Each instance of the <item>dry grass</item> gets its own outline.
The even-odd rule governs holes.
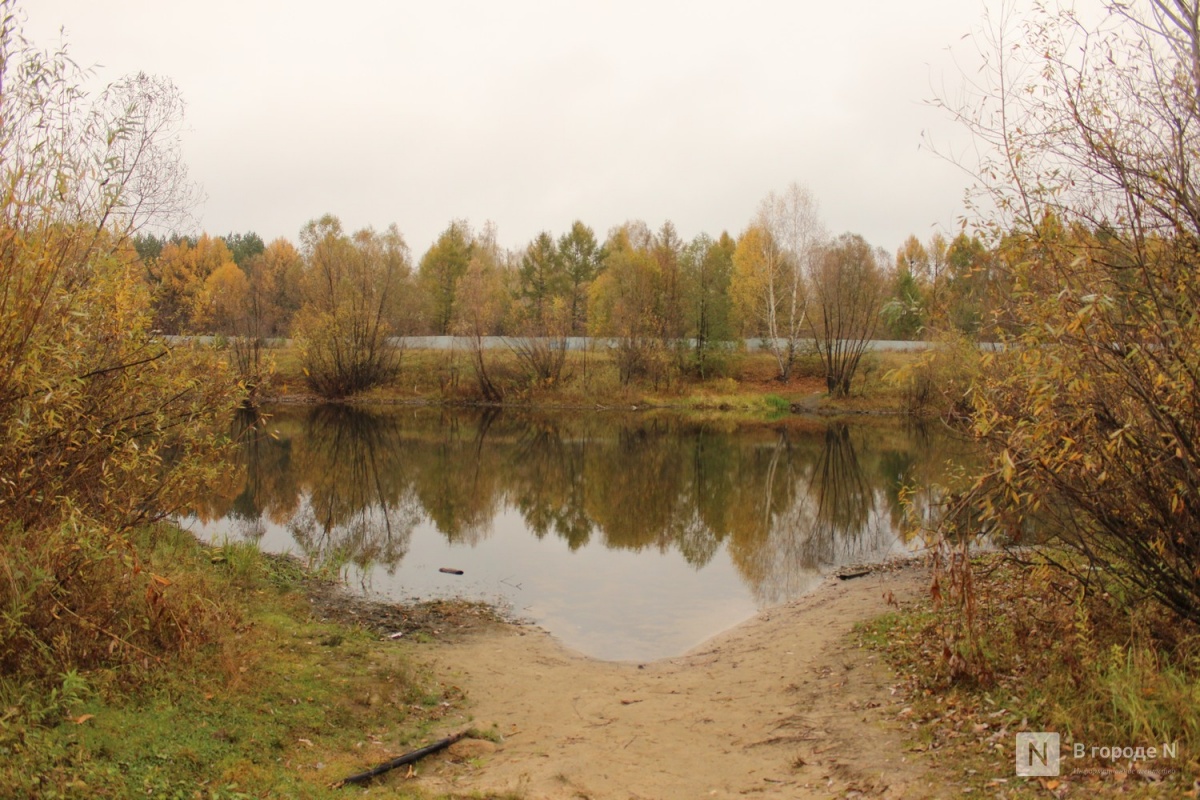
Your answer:
[[[204,572],[196,569],[195,557],[184,557],[175,532],[158,526],[129,535],[115,535],[98,525],[63,524],[60,528],[30,532],[11,526],[0,543],[0,673],[20,681],[55,683],[69,670],[111,669],[128,675],[143,671],[165,659],[187,654],[238,624],[236,610],[221,602],[218,589]]]
[[[451,686],[440,686],[414,668],[408,656],[415,643],[389,641],[359,627],[317,619],[304,590],[309,580],[294,566],[241,545],[210,549],[178,530],[161,529],[152,547],[142,541],[143,574],[172,576],[164,589],[174,612],[205,618],[203,632],[192,630],[187,651],[162,647],[152,653],[144,637],[134,642],[148,652],[145,662],[78,667],[61,655],[62,672],[41,675],[4,673],[0,680],[0,797],[175,797],[242,798],[266,796],[332,798],[345,795],[329,784],[446,734],[439,721],[456,706],[462,694]],[[396,797],[416,797],[400,772],[378,782],[374,793]],[[128,609],[152,609],[143,596],[126,590]],[[83,635],[66,632],[67,642]]]
[[[770,353],[734,353],[725,360],[722,371],[704,380],[678,369],[664,369],[655,381],[647,378],[623,384],[615,361],[607,351],[568,352],[561,379],[547,386],[531,375],[514,352],[501,348],[484,352],[489,379],[502,392],[504,405],[579,407],[673,406],[688,409],[698,408],[771,416],[778,408],[767,396],[779,397],[789,406],[816,411],[839,410],[853,413],[894,412],[901,410],[903,394],[887,377],[890,372],[914,359],[910,353],[869,354],[851,397],[834,403],[826,397],[820,363],[816,356],[802,357],[788,382],[778,382],[776,364]],[[405,351],[398,377],[390,384],[361,395],[357,400],[365,402],[481,403],[485,399],[475,375],[472,354],[466,350],[413,350]],[[309,400],[299,359],[292,347],[272,351],[276,366],[272,387],[275,399],[286,401]]]
[[[980,631],[977,643],[988,668],[982,675],[953,678],[946,659],[947,631],[959,625],[958,612],[948,605],[935,613],[925,605],[902,609],[863,631],[865,640],[884,651],[900,674],[910,704],[900,722],[912,732],[915,750],[928,754],[947,775],[991,796],[1048,796],[1087,794],[1177,797],[1192,788],[1192,781],[1200,772],[1200,639],[1191,627],[1173,620],[1157,606],[1141,606],[1126,614],[1110,596],[1084,595],[1058,572],[1042,566],[1023,566],[996,556],[974,562]],[[1014,777],[1015,733],[1042,730],[1060,733],[1065,755],[1076,742],[1087,746],[1087,758],[1063,758],[1063,775],[1038,782]],[[1091,747],[1161,747],[1165,742],[1178,744],[1178,758],[1136,762],[1092,757]]]

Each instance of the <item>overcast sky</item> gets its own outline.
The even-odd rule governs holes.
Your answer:
[[[922,147],[922,129],[945,140],[961,134],[926,102],[939,84],[959,81],[947,50],[981,22],[983,6],[978,0],[710,2],[529,2],[525,0],[283,2],[211,0],[203,3],[121,0],[39,0],[25,4],[27,34],[42,47],[56,44],[62,27],[72,56],[108,81],[139,70],[173,79],[188,102],[184,156],[207,198],[198,212],[201,229],[214,234],[254,231],[268,241],[281,235],[295,241],[304,222],[330,211],[352,229],[397,223],[418,258],[453,218],[496,222],[502,245],[521,247],[543,229],[560,234],[579,218],[603,236],[613,225],[639,217],[655,228],[669,218],[684,238],[744,229],[762,197],[797,180],[813,191],[830,232],[853,231],[892,251],[909,235],[956,229],[966,177]]]

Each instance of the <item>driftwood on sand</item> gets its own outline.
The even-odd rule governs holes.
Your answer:
[[[335,789],[347,785],[363,784],[398,767],[413,763],[425,757],[448,747],[458,741],[469,736],[470,731],[463,731],[414,751],[410,752],[363,772],[345,778],[333,784]]]

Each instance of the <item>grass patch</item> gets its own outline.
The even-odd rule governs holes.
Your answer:
[[[176,531],[146,536],[160,543],[148,552],[150,566],[172,576],[168,591],[190,592],[222,607],[223,632],[209,634],[192,649],[135,667],[70,670],[56,676],[0,676],[0,797],[171,797],[232,798],[274,796],[321,798],[346,795],[328,787],[332,782],[445,734],[437,724],[461,694],[416,671],[406,656],[413,644],[383,641],[362,629],[314,620],[302,588],[307,577],[291,562],[265,556],[244,545],[204,548],[188,535]],[[411,796],[398,775],[379,782],[395,796]]]
[[[768,394],[762,398],[768,409],[769,417],[773,419],[778,418],[790,413],[791,402],[776,394]]]
[[[932,612],[927,602],[903,608],[858,629],[863,645],[882,651],[901,676],[908,703],[899,720],[909,731],[913,749],[932,759],[936,770],[965,790],[979,791],[991,796],[1033,797],[1060,796],[1072,789],[1099,796],[1176,797],[1190,791],[1200,770],[1200,640],[1195,631],[1167,618],[1161,610],[1146,606],[1125,614],[1111,597],[1082,594],[1049,567],[1024,565],[997,556],[980,559],[974,564],[980,629],[978,645],[988,667],[988,674],[952,680],[945,661],[946,631],[957,623],[949,605]],[[1015,734],[1027,731],[1058,731],[1062,742],[1062,775],[1052,778],[1018,778],[1015,774]],[[1162,747],[1165,743],[1177,748],[1178,757],[1136,761],[1093,756],[1092,747]],[[1085,758],[1073,758],[1074,744],[1085,745]]]

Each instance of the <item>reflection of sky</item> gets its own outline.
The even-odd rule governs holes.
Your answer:
[[[679,654],[716,632],[733,625],[754,613],[755,606],[728,558],[717,558],[699,572],[687,564],[677,550],[610,550],[595,541],[572,552],[565,541],[551,535],[539,540],[528,533],[520,515],[513,509],[497,514],[491,535],[474,546],[452,545],[434,531],[424,527],[415,532],[410,552],[394,575],[373,574],[372,588],[390,596],[464,596],[505,602],[516,615],[536,621],[573,649],[605,659],[647,660]],[[441,566],[462,569],[464,576],[448,576],[438,571]]]
[[[530,533],[516,509],[505,509],[495,516],[492,528],[474,544],[452,544],[426,520],[413,529],[407,554],[390,575],[382,565],[371,568],[365,575],[353,570],[347,581],[393,600],[462,597],[500,604],[545,628],[566,646],[590,656],[610,660],[648,661],[682,654],[708,638],[752,616],[762,602],[785,602],[813,589],[822,580],[821,574],[780,563],[776,590],[759,599],[737,572],[724,543],[708,564],[699,570],[687,563],[677,549],[609,550],[596,537],[588,544],[572,552],[564,539],[551,535],[539,539]],[[881,517],[873,515],[870,533],[847,552],[834,554],[837,562],[877,560],[904,549]],[[301,554],[286,527],[266,522],[255,527],[265,531],[260,541],[263,550]],[[203,525],[191,519],[184,522],[200,536],[211,541],[240,538],[242,524],[226,519]],[[440,573],[442,567],[462,569],[462,577]]]

